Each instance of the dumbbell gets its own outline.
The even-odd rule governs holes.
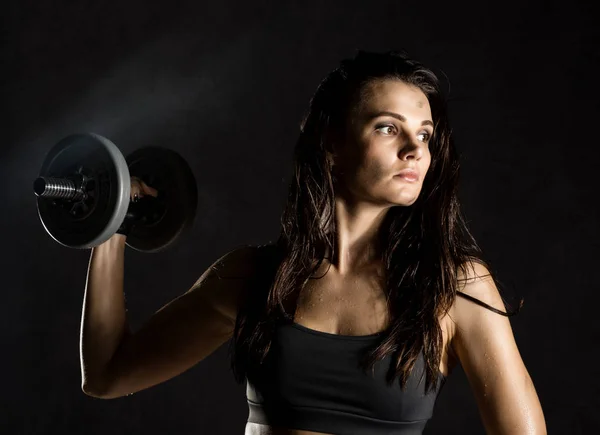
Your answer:
[[[127,245],[136,250],[146,252],[157,252],[172,244],[181,234],[192,226],[196,214],[198,195],[195,177],[187,162],[175,151],[160,147],[146,147],[138,149],[125,158],[115,144],[106,138],[94,133],[68,135],[52,147],[46,156],[33,186],[37,199],[38,214],[44,228],[55,241],[66,247],[83,249],[93,247],[103,243],[116,233],[127,215],[135,219],[135,224],[126,239]],[[138,203],[130,201],[131,179],[134,175],[158,191],[157,197],[145,196]]]

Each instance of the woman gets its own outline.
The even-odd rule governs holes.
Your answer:
[[[538,396],[519,354],[501,297],[479,249],[460,213],[457,190],[459,164],[437,79],[431,71],[399,52],[380,54],[361,52],[353,59],[345,61],[322,82],[312,100],[295,149],[295,174],[283,218],[280,239],[273,245],[236,249],[215,262],[188,292],[163,307],[135,334],[128,333],[123,296],[123,257],[125,234],[119,234],[92,250],[82,317],[81,360],[84,393],[97,397],[120,397],[160,383],[190,368],[231,338],[232,367],[238,382],[247,381],[249,416],[245,434],[296,435],[321,434],[421,434],[444,382],[457,364],[461,363],[477,401],[484,426],[489,434],[547,433]],[[132,196],[157,193],[138,180],[132,180]]]

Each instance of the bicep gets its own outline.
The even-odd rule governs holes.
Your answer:
[[[243,269],[252,264],[250,256],[252,251],[233,252],[223,257],[213,264],[189,290],[160,309],[136,332],[125,338],[107,369],[107,385],[103,397],[118,397],[147,388],[165,381],[187,370],[205,358],[231,338],[235,324],[235,315],[238,304],[247,286],[248,280]]]
[[[530,376],[523,362],[508,318],[458,296],[454,306],[455,330],[453,346],[463,368],[476,399],[482,419],[488,433],[492,434],[533,433],[545,433],[545,424],[539,400]],[[492,278],[488,277],[474,280],[465,286],[461,291],[499,310],[505,311],[504,304]],[[486,273],[485,267],[478,265],[474,268],[480,276]]]

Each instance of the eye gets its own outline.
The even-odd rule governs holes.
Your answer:
[[[418,137],[419,136],[424,136],[427,138],[422,140],[424,142],[429,142],[430,138],[431,140],[431,135],[426,131],[419,133]]]
[[[380,131],[385,135],[390,135],[394,133],[396,129],[394,125],[392,124],[388,124],[384,125],[380,125],[376,127],[377,132],[378,131]]]
[[[396,129],[395,125],[391,124],[386,124],[384,125],[378,125],[375,129],[380,132],[387,136],[395,133]],[[417,135],[426,137],[420,141],[427,143],[431,140],[431,135],[428,131],[424,131],[420,133]]]

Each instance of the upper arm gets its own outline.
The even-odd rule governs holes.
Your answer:
[[[459,359],[474,394],[487,434],[546,434],[546,428],[542,409],[533,383],[520,355],[508,318],[458,296],[452,309],[455,323],[455,328],[452,346]],[[473,263],[473,269],[469,268],[466,284],[458,290],[504,312],[505,306],[493,279],[489,276],[485,277],[489,272],[484,266],[478,263]]]
[[[245,247],[233,251],[220,258],[208,268],[189,290],[160,309],[144,324],[140,330],[126,337],[109,363],[105,375],[106,379],[100,397],[118,397],[144,389],[167,380],[187,370],[213,352],[232,336],[238,307],[253,275],[258,270],[256,247]]]

